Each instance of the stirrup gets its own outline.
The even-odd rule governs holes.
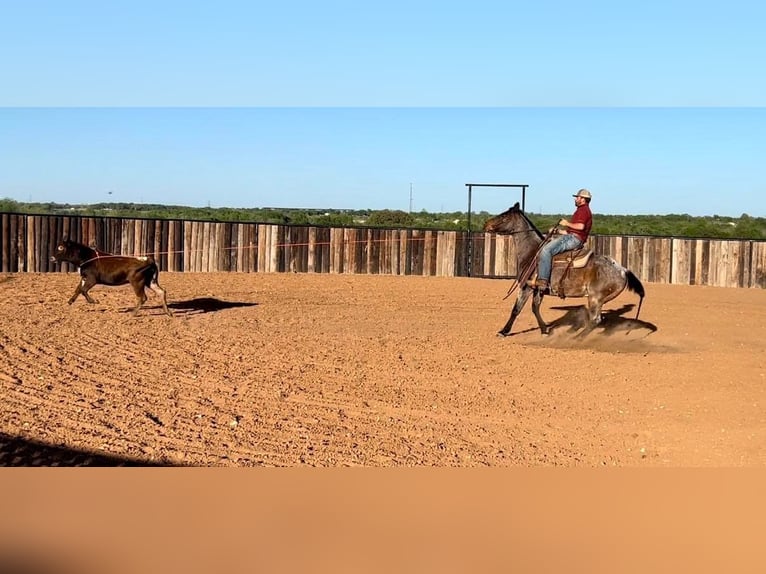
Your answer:
[[[526,285],[534,289],[538,289],[543,291],[547,291],[549,287],[548,283],[545,279],[538,279],[533,280],[531,279],[526,282]]]

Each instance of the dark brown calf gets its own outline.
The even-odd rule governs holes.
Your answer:
[[[135,257],[112,255],[76,242],[64,239],[57,247],[55,254],[51,257],[52,261],[72,263],[78,267],[81,279],[73,295],[67,302],[71,305],[81,293],[88,303],[97,303],[87,292],[97,284],[112,286],[124,285],[128,283],[132,286],[137,299],[134,316],[147,299],[145,289],[149,288],[159,295],[164,311],[171,317],[172,313],[167,306],[166,292],[158,284],[158,266],[152,257]]]

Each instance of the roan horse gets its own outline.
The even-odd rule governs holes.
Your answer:
[[[90,304],[97,303],[87,292],[97,284],[116,286],[130,283],[136,296],[136,305],[132,313],[136,314],[147,299],[145,289],[149,288],[160,296],[162,307],[167,315],[173,316],[167,305],[166,291],[158,284],[158,266],[152,257],[136,257],[113,255],[64,238],[57,248],[50,260],[60,262],[66,262],[77,265],[81,279],[68,303],[72,304],[81,293]]]
[[[643,285],[633,272],[624,268],[611,258],[593,253],[589,250],[582,249],[563,253],[554,257],[550,286],[551,293],[560,297],[587,297],[588,323],[582,335],[591,331],[601,320],[602,305],[618,296],[626,287],[640,297],[636,318],[637,319],[645,293]],[[528,286],[525,282],[536,273],[537,256],[541,246],[546,239],[520,208],[518,201],[514,206],[502,213],[489,219],[484,226],[484,231],[511,235],[515,243],[517,256],[517,285],[520,290],[508,321],[500,331],[498,335],[506,336],[510,334],[513,323],[522,310],[530,295],[534,291],[532,308],[543,336],[548,335],[550,328],[539,313],[543,296],[541,292]]]

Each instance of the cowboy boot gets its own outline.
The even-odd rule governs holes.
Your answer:
[[[538,289],[542,291],[547,291],[549,287],[548,281],[542,278],[538,278],[533,280],[528,280],[526,284],[530,287],[534,289]]]

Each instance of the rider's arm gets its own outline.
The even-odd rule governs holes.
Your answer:
[[[585,224],[581,222],[573,223],[565,219],[561,219],[558,224],[558,225],[567,229],[572,229],[581,231],[585,228]]]

